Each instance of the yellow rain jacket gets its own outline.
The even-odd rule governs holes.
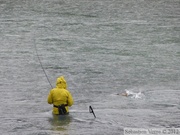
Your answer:
[[[49,104],[54,104],[52,105],[58,106],[63,104],[66,105],[67,103],[67,106],[65,107],[68,113],[69,111],[68,106],[72,106],[74,102],[71,94],[66,88],[67,88],[67,84],[66,81],[62,75],[61,77],[57,78],[56,84],[56,88],[54,88],[51,90],[50,91],[48,96],[47,101]],[[58,109],[57,107],[53,107],[53,114],[59,114]]]

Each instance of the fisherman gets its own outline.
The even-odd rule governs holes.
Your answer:
[[[63,76],[61,76],[57,78],[56,84],[56,88],[51,89],[48,96],[47,101],[49,104],[53,104],[53,114],[60,115],[65,115],[69,114],[69,110],[68,106],[72,106],[74,102],[73,99],[72,95],[71,94],[66,88],[67,88],[67,84],[66,81]]]

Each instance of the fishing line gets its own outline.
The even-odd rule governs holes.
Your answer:
[[[36,52],[36,54],[42,69],[44,73],[46,78],[47,78],[47,80],[49,83],[51,87],[52,88],[53,88],[52,84],[51,84],[49,79],[46,73],[41,61],[38,53],[37,47],[35,42],[35,38],[34,40],[34,44]]]
[[[41,61],[38,53],[37,47],[34,39],[34,44],[36,52],[37,57],[39,61],[41,67],[44,73],[46,78],[47,78],[47,80],[49,83],[51,87],[52,88],[53,88],[52,84],[51,84],[49,79],[46,73]],[[93,114],[94,116],[95,119],[96,117],[96,116],[92,107],[90,105],[89,108],[89,112]],[[84,96],[84,95],[83,94],[83,96]]]

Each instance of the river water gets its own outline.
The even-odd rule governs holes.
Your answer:
[[[180,37],[180,0],[0,0],[0,85],[0,133],[3,135],[122,135],[124,128],[180,128]],[[41,62],[50,82],[54,86],[57,77],[63,75],[67,81],[69,90],[72,94],[74,99],[74,104],[70,109],[70,116],[57,118],[53,116],[51,112],[52,106],[47,103],[47,96],[51,87],[42,69],[36,53],[36,47]],[[141,92],[143,96],[139,98],[120,96],[126,90],[135,93]],[[89,105],[93,108],[97,118],[94,118],[93,114],[89,112]]]

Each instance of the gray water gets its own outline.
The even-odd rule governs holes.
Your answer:
[[[180,37],[180,0],[0,0],[0,89],[0,133],[3,135],[122,135],[124,128],[180,128]],[[37,47],[37,51],[51,84],[55,86],[56,77],[63,75],[66,79],[68,84],[68,88],[72,94],[75,102],[70,109],[70,115],[59,119],[53,117],[51,112],[52,106],[46,103],[47,96],[51,87],[42,69],[36,53],[35,45]],[[118,95],[126,90],[133,92],[142,92],[145,97],[139,99]],[[91,105],[97,117],[96,120],[87,108]]]

